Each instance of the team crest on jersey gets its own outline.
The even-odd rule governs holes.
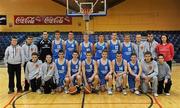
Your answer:
[[[78,65],[76,65],[75,68],[78,69]]]
[[[134,70],[136,71],[137,70],[137,66],[134,66]]]
[[[63,71],[65,69],[63,65],[62,68]]]
[[[37,64],[34,66],[37,68],[40,66]]]
[[[115,45],[115,49],[118,50],[118,45]]]
[[[74,47],[74,44],[72,44],[71,47]]]
[[[119,67],[119,70],[122,71],[123,71],[123,67]]]
[[[88,51],[90,51],[90,48],[85,49]]]
[[[61,49],[61,46],[59,45],[56,46],[58,47],[56,48]]]
[[[105,70],[108,70],[108,66],[105,66]]]
[[[131,48],[128,48],[128,51],[131,51]]]

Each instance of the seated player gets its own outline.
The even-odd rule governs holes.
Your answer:
[[[91,90],[89,91],[92,91],[93,89],[91,89],[91,88],[95,88],[94,89],[95,90],[97,90],[98,86],[99,78],[97,74],[97,66],[96,61],[92,59],[92,55],[91,52],[88,51],[86,54],[86,58],[82,63],[82,69],[83,75],[85,86],[86,88],[86,86],[90,86],[90,87]]]
[[[159,69],[158,76],[158,94],[162,94],[164,90],[164,92],[168,97],[170,94],[169,92],[172,84],[171,77],[171,71],[169,65],[164,61],[164,57],[163,54],[159,54],[161,55],[158,55],[158,71]]]
[[[97,61],[98,73],[100,81],[100,85],[101,91],[105,91],[107,89],[109,95],[112,95],[112,86],[113,84],[112,71],[111,61],[108,59],[107,58],[108,53],[107,50],[103,50],[102,54],[102,58]],[[108,84],[107,86],[105,85]]]
[[[68,89],[69,83],[70,82],[68,77],[66,77],[68,68],[68,61],[64,58],[64,54],[63,50],[60,50],[58,54],[59,58],[55,60],[55,64],[56,64],[59,76],[59,82],[57,87],[57,91],[60,92],[62,92],[64,88],[64,92],[67,93],[68,93]]]
[[[28,60],[25,70],[25,77],[27,80],[29,84],[30,82],[32,92],[42,93],[41,92],[40,88],[41,84],[41,79],[40,72],[40,68],[42,64],[42,61],[40,60],[38,60],[38,53],[34,52],[32,54],[32,58],[29,62]]]
[[[125,95],[127,94],[126,90],[127,78],[127,61],[122,58],[122,54],[119,50],[116,55],[116,59],[112,61],[112,66],[114,74],[116,85],[116,89],[119,93],[122,89],[123,94]]]
[[[70,86],[69,84],[70,87],[77,86],[79,89],[81,85],[82,87],[82,79],[81,66],[81,62],[78,58],[78,52],[76,51],[74,51],[72,56],[74,57],[69,61],[68,66],[68,74],[70,81]]]
[[[139,91],[140,81],[140,77],[142,73],[142,69],[141,65],[138,60],[137,57],[138,56],[134,53],[132,53],[131,56],[131,60],[128,64],[128,72],[129,70],[128,81],[130,90],[136,94],[137,95],[141,94],[140,93]]]
[[[44,93],[47,94],[51,93],[54,94],[55,92],[56,87],[57,89],[57,85],[59,82],[59,78],[58,71],[56,65],[52,60],[52,57],[49,53],[47,56],[46,54],[46,59],[44,63],[42,65],[40,70],[42,82],[42,84],[44,88]]]
[[[151,52],[147,51],[146,53],[145,51],[144,58],[145,58],[143,62],[142,60],[142,76],[141,74],[142,78],[142,89],[143,93],[147,93],[150,83],[151,81],[152,87],[152,92],[155,97],[159,96],[158,95],[157,93],[158,79],[157,77],[158,73],[158,67],[157,62],[153,60]]]

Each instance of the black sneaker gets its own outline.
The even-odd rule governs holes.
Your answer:
[[[10,90],[9,89],[8,94],[10,94],[14,93],[14,90]]]

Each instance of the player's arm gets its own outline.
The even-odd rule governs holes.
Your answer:
[[[53,49],[55,41],[54,39],[51,44],[52,48],[51,46],[51,52],[53,52]]]
[[[82,75],[81,69],[82,65],[81,67],[81,61],[79,61],[79,66],[77,75]]]
[[[79,51],[78,49],[79,52],[79,56],[81,53],[82,47],[82,43],[80,43],[79,47]]]
[[[91,44],[92,54],[92,55],[96,54],[94,52],[94,46],[91,42],[90,46]]]
[[[69,61],[68,64],[68,69],[67,76],[71,77],[71,61]]]
[[[142,73],[142,67],[141,63],[138,63],[139,69],[138,77],[140,77]]]
[[[114,75],[114,76],[118,76],[117,75],[115,71],[115,61],[114,59],[111,63],[112,67],[112,71]]]
[[[76,40],[75,45],[76,43],[76,49],[78,53],[79,51],[79,55],[80,54],[78,42]]]
[[[85,69],[85,62],[83,60],[82,65],[82,71],[83,77],[85,84],[86,86],[87,84],[87,79],[85,73],[86,72]]]
[[[62,40],[63,50],[65,53],[65,42],[66,41]]]
[[[109,50],[110,44],[110,39],[107,43],[107,50]]]
[[[108,63],[109,62],[110,71],[109,71],[108,75],[111,75],[113,72],[113,67],[111,61],[109,59]]]

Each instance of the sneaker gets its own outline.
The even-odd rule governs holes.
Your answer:
[[[41,90],[39,89],[35,91],[39,94],[41,94]]]
[[[68,94],[66,93],[68,93],[68,88],[66,87],[64,87],[64,93]]]
[[[55,90],[53,90],[52,89],[51,94],[55,94]]]
[[[165,93],[166,96],[170,96],[170,93]]]
[[[112,90],[110,89],[108,89],[108,95],[112,95]]]
[[[9,90],[8,93],[9,94],[11,94],[15,92],[13,90]]]
[[[124,95],[127,95],[127,93],[125,89],[123,89],[122,92]]]
[[[18,90],[17,89],[17,93],[23,93],[22,89]]]
[[[140,95],[140,93],[137,89],[134,93],[137,95]]]
[[[156,93],[153,94],[155,95],[153,96],[158,97],[158,94]]]

